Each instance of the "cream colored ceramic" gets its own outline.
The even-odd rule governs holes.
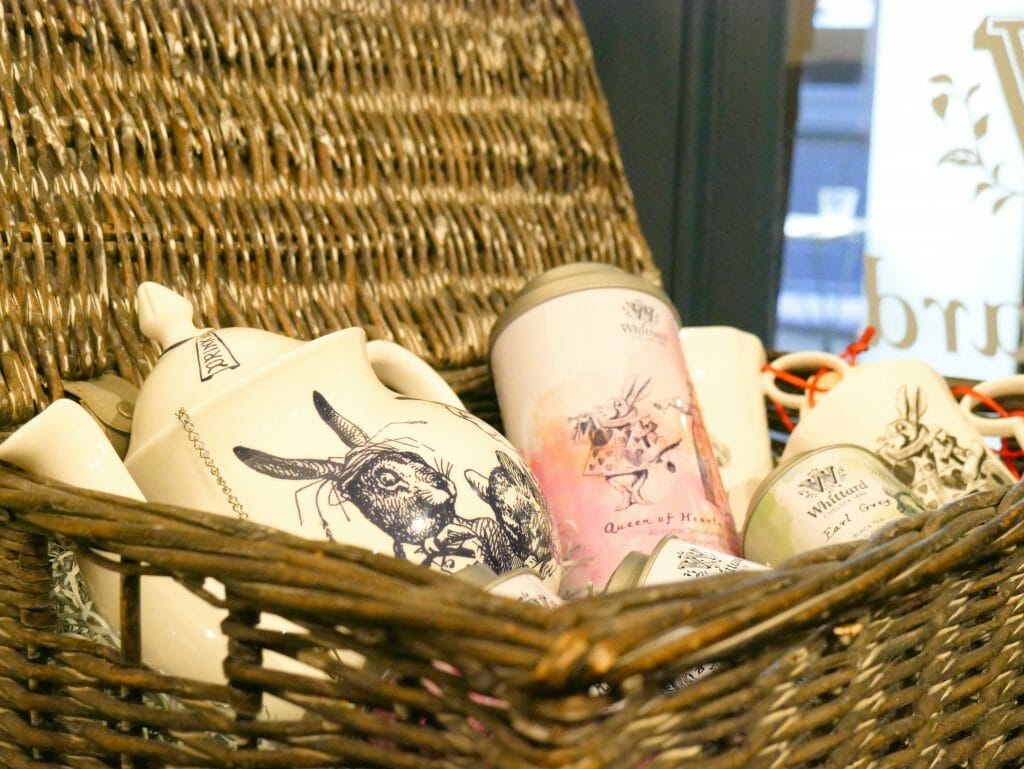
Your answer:
[[[761,377],[764,393],[773,401],[789,409],[803,411],[813,406],[806,392],[792,392],[781,389],[777,384],[775,371],[792,372],[815,372],[826,369],[816,382],[823,389],[828,389],[846,376],[850,368],[849,364],[838,356],[829,353],[817,351],[799,351],[781,355],[772,361],[772,370],[763,370]],[[816,397],[820,397],[822,393],[816,393]]]
[[[35,474],[75,486],[144,502],[144,497],[101,428],[83,408],[69,399],[60,399],[0,444],[0,459]],[[227,652],[227,640],[219,628],[227,613],[210,605],[167,576],[144,576],[140,581],[142,659],[148,666],[166,673],[212,683],[225,683],[222,664]],[[116,633],[120,633],[119,574],[80,557],[79,566],[95,608]],[[266,666],[317,677],[323,673],[267,651]],[[280,718],[298,717],[302,710],[280,699],[265,697],[267,714]],[[279,631],[300,629],[276,616],[264,616],[260,626]],[[209,578],[204,587],[218,597],[224,598],[223,584]],[[105,557],[117,560],[115,555],[103,553]]]
[[[451,573],[479,561],[500,574],[525,566],[535,569],[557,585],[558,555],[543,496],[517,451],[490,426],[470,415],[441,377],[416,356],[395,344],[367,341],[361,328],[348,328],[305,343],[252,329],[199,329],[192,325],[192,307],[185,299],[154,283],[142,284],[139,294],[140,327],[165,350],[159,362],[140,390],[126,465],[148,500],[250,519],[307,538],[342,541]]]
[[[974,426],[982,435],[1005,438],[1014,438],[1020,446],[1024,447],[1024,417],[1015,415],[1004,417],[982,416],[972,411],[980,404],[975,394],[967,393],[960,400],[961,409]],[[1024,397],[1024,373],[983,381],[973,386],[973,392],[997,401],[1008,396]]]
[[[819,394],[813,407],[804,404],[798,424],[787,441],[782,459],[825,446],[851,442],[878,454],[927,507],[933,508],[977,490],[1000,487],[1013,481],[1006,468],[986,445],[976,427],[960,408],[945,379],[924,362],[917,360],[891,360],[849,367],[841,381],[825,393]]]
[[[679,333],[686,365],[704,421],[712,442],[722,482],[728,496],[730,509],[738,530],[742,530],[751,494],[772,469],[773,465],[765,399],[761,383],[761,372],[767,358],[761,340],[753,334],[728,326],[684,327]]]

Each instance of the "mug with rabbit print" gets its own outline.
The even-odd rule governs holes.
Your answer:
[[[933,509],[973,491],[1001,487],[1014,481],[1007,469],[986,444],[978,430],[959,406],[946,381],[925,362],[918,360],[891,360],[848,367],[844,364],[832,367],[843,377],[831,390],[817,395],[814,406],[804,402],[799,422],[788,440],[782,455],[783,459],[820,447],[843,443],[857,444],[873,452],[887,463],[898,479],[905,483],[927,507]]]

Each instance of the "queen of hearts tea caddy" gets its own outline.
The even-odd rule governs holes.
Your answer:
[[[562,579],[568,591],[602,587],[624,555],[632,550],[650,551],[666,534],[728,554],[739,555],[739,540],[688,374],[679,337],[679,317],[668,298],[650,282],[612,266],[598,263],[576,263],[551,269],[526,285],[492,329],[489,357],[506,434],[525,457],[539,481],[558,526],[567,561],[577,564]]]
[[[143,283],[138,292],[138,314],[142,332],[161,346],[163,354],[140,390],[125,464],[147,500],[244,518],[309,538],[345,542],[451,573],[480,562],[499,574],[523,567],[533,568],[557,587],[559,556],[543,494],[515,449],[491,427],[468,413],[443,378],[414,354],[391,342],[367,341],[362,328],[347,328],[306,343],[252,328],[201,329],[192,325],[193,306],[183,297],[156,283]]]

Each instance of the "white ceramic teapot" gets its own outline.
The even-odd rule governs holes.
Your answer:
[[[0,460],[34,473],[78,487],[124,497],[141,503],[146,501],[101,427],[82,407],[67,399],[59,399],[0,443]],[[168,576],[146,575],[140,579],[140,615],[142,630],[142,659],[146,664],[168,674],[219,684],[226,681],[222,666],[227,653],[227,639],[220,628],[228,613],[210,604]],[[117,572],[100,566],[86,557],[78,560],[89,600],[113,632],[120,635],[120,579]],[[324,677],[324,672],[269,650],[264,650],[264,664],[269,668],[312,677]],[[264,697],[265,714],[275,718],[299,718],[304,713],[300,707],[269,694]],[[260,629],[303,634],[304,630],[278,616],[264,613],[260,619]],[[224,585],[209,577],[202,587],[223,601]],[[347,651],[346,663],[359,666],[363,659]],[[100,552],[105,558],[118,560],[115,554]]]
[[[245,518],[306,537],[346,542],[450,572],[481,562],[500,574],[524,566],[534,568],[557,586],[559,557],[553,529],[540,488],[514,448],[491,427],[469,414],[442,378],[414,354],[391,342],[367,341],[362,328],[343,329],[306,343],[250,328],[198,329],[192,323],[193,308],[186,299],[157,284],[144,282],[139,289],[138,308],[141,330],[163,348],[163,355],[139,392],[125,465],[148,500]]]

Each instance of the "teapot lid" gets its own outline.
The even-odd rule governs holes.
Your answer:
[[[144,335],[158,344],[162,352],[159,360],[141,387],[135,408],[128,452],[133,453],[173,420],[179,408],[193,408],[236,384],[260,367],[301,346],[302,342],[268,331],[241,327],[218,329],[197,327],[193,321],[193,305],[187,298],[157,283],[145,282],[138,287],[137,300],[139,325]]]

